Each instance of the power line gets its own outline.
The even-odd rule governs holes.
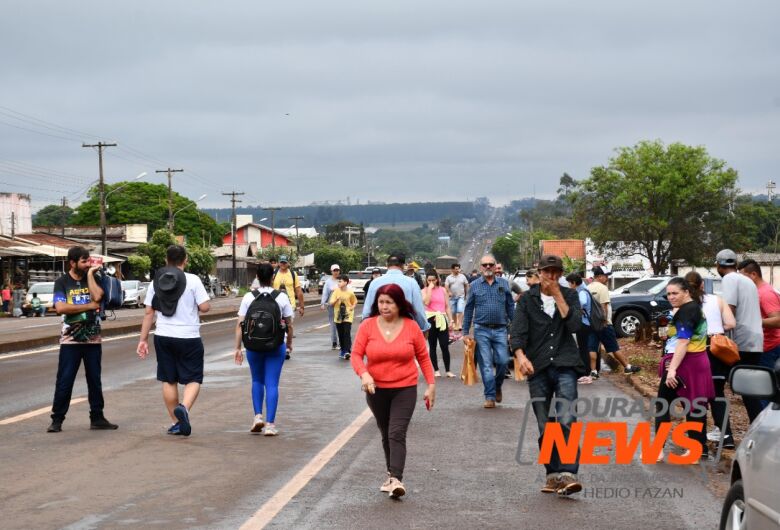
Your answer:
[[[244,192],[239,192],[233,191],[228,193],[222,193],[222,195],[231,196],[232,214],[232,227],[231,231],[232,249],[232,279],[234,283],[237,283],[236,256],[236,240],[237,236],[236,215],[236,203],[243,202],[235,197],[244,195]],[[261,242],[261,248],[262,246],[262,240]]]

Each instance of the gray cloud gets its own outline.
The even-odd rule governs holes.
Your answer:
[[[4,50],[0,105],[71,128],[119,141],[123,149],[109,150],[105,167],[111,181],[170,164],[188,170],[174,181],[187,196],[209,193],[206,206],[228,205],[218,193],[232,189],[247,191],[246,203],[291,204],[349,196],[369,200],[450,200],[487,195],[499,202],[531,194],[551,196],[563,170],[581,179],[593,165],[605,163],[614,148],[651,137],[702,145],[740,171],[742,188],[759,190],[774,173],[780,158],[774,145],[780,131],[780,39],[775,29],[780,5],[770,0],[743,5],[723,2],[636,2],[594,1],[571,6],[561,0],[528,6],[516,1],[472,2],[299,1],[278,5],[256,2],[191,3],[17,2],[0,17],[0,42]],[[96,174],[96,156],[80,146],[80,135],[64,134],[70,142],[10,127],[6,123],[58,135],[63,133],[0,115],[0,159],[19,160],[92,179]],[[30,190],[38,204],[50,203],[61,193]],[[0,165],[0,182],[10,182],[9,170]],[[143,158],[126,145],[158,160]]]

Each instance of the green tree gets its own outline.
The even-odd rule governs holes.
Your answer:
[[[666,146],[660,141],[642,141],[632,147],[621,147],[607,165],[592,168],[590,177],[580,183],[574,202],[576,217],[585,224],[591,237],[598,247],[618,251],[622,242],[632,242],[635,250],[649,260],[656,274],[664,272],[671,258],[682,258],[691,263],[700,263],[707,257],[711,258],[722,243],[723,228],[728,224],[730,203],[736,195],[737,172],[723,161],[710,157],[704,147],[691,147],[677,142]]]
[[[323,247],[316,251],[314,256],[315,264],[320,271],[329,271],[332,264],[339,264],[342,271],[346,272],[350,270],[359,270],[363,268],[361,265],[363,257],[361,252],[353,249],[348,249],[340,246],[332,245],[333,246]]]
[[[496,238],[491,250],[496,259],[504,265],[504,270],[509,271],[516,269],[519,264],[519,238],[512,236],[505,235]]]
[[[210,249],[200,246],[190,246],[192,247],[187,247],[188,263],[186,270],[191,273],[201,276],[211,274],[214,268],[216,260],[209,250]]]
[[[132,276],[137,279],[145,279],[150,272],[151,266],[151,258],[146,255],[130,255],[128,258],[128,263]]]
[[[261,250],[259,249],[256,257],[260,260],[268,261],[273,258],[278,261],[279,256],[283,255],[287,256],[290,264],[294,265],[298,257],[295,247],[284,247],[278,246],[274,248],[266,247]]]
[[[73,216],[74,211],[71,207],[58,204],[52,204],[44,207],[37,212],[33,217],[33,226],[56,226],[69,225]]]
[[[107,195],[107,223],[112,224],[147,224],[150,233],[168,226],[168,190],[166,185],[141,182],[119,182],[106,186],[106,194],[123,186],[121,190]],[[173,196],[173,211],[178,212],[175,217],[175,233],[185,235],[188,241],[220,245],[222,236],[231,230],[229,224],[219,224],[211,217],[198,211],[193,201],[175,192]],[[94,187],[89,192],[87,200],[79,205],[70,223],[78,225],[96,225],[100,223],[98,187]]]
[[[152,272],[166,265],[166,251],[169,246],[176,243],[174,235],[166,229],[158,229],[153,234],[149,242],[139,245],[137,249],[137,254],[144,256],[148,256],[151,262],[151,268]]]

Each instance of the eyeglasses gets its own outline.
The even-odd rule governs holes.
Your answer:
[[[486,268],[491,267],[493,267],[497,264],[494,262],[489,262],[487,263],[482,263],[480,264],[481,266]]]

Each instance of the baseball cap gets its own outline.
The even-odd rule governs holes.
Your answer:
[[[613,273],[609,272],[605,272],[603,268],[599,266],[595,266],[592,270],[593,277],[599,276],[602,275],[609,276]]]
[[[561,258],[557,256],[553,255],[545,255],[540,258],[538,269],[543,270],[549,268],[555,268],[563,271],[563,263]]]
[[[280,255],[278,259],[279,262],[289,262],[288,257],[287,255]]]
[[[340,268],[338,264],[332,264],[330,268],[331,271],[338,270],[340,270]]]
[[[737,262],[737,257],[736,253],[732,250],[728,249],[724,249],[717,253],[715,260],[717,265],[723,266],[732,267],[736,266]]]
[[[372,274],[377,273],[381,274],[381,269],[377,268],[373,268],[375,269],[372,269]]]

